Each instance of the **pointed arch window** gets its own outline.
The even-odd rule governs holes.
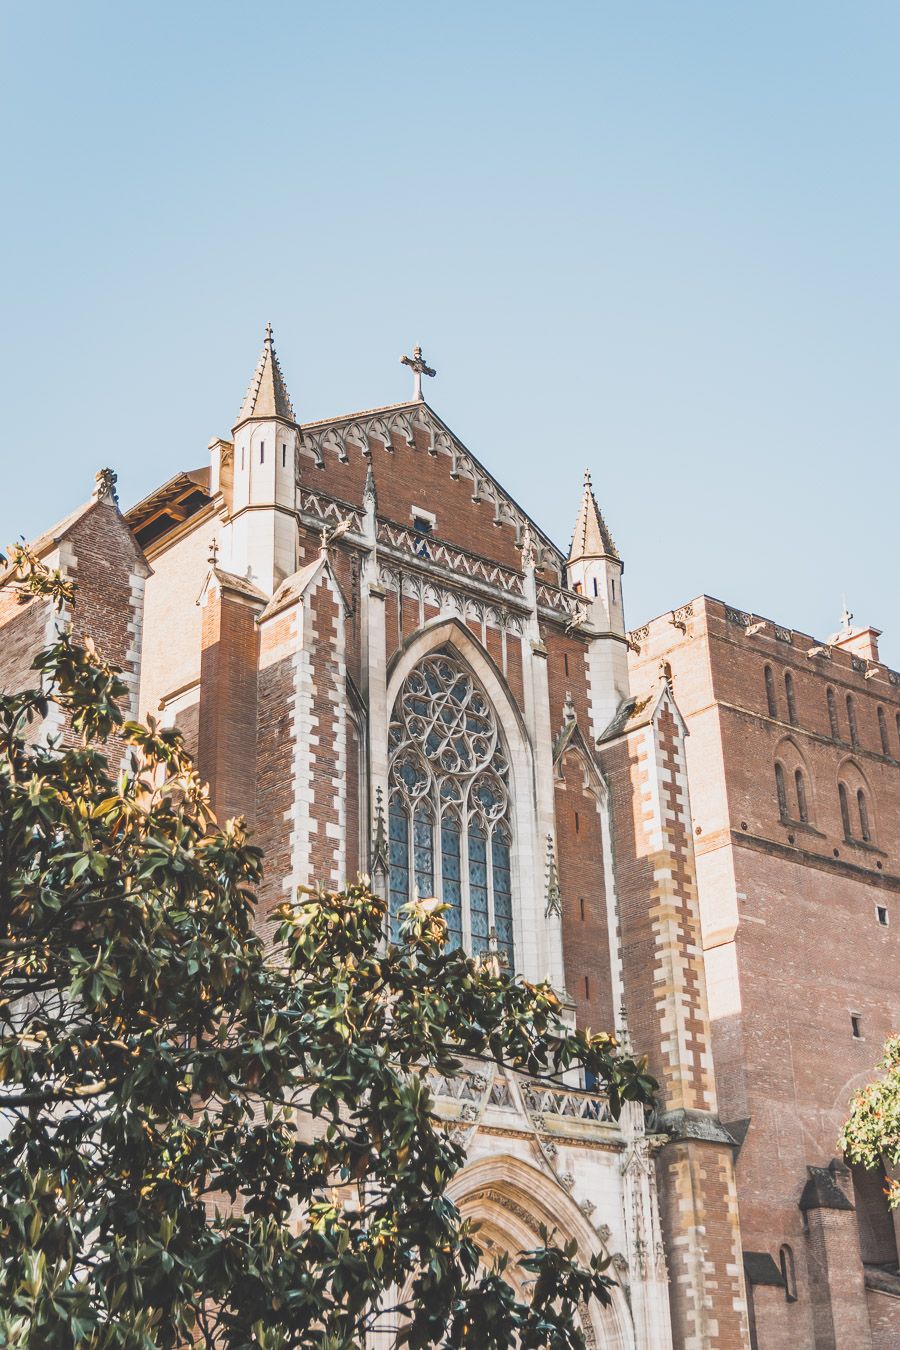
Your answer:
[[[407,676],[392,712],[389,730],[390,921],[392,937],[399,936],[400,908],[416,895],[439,895],[449,908],[445,914],[451,947],[461,946],[477,955],[496,947],[512,969],[514,954],[511,859],[512,841],[508,760],[496,716],[483,690],[470,672],[453,653],[444,650],[425,657]]]
[[[848,840],[852,838],[852,831],[850,814],[848,793],[844,783],[839,783],[838,787],[840,808],[844,837]]]
[[[788,719],[792,725],[797,725],[797,714],[793,678],[790,672],[786,671],[784,677],[785,690],[788,714]]]
[[[831,737],[835,740],[840,740],[840,731],[835,693],[833,688],[829,686],[826,691],[827,703]]]
[[[878,706],[877,710],[877,714],[882,751],[885,756],[889,756],[891,752],[886,719],[883,707]]]
[[[778,714],[774,677],[771,666],[766,665],[764,669],[764,676],[768,715],[773,718],[777,718]]]
[[[781,820],[787,820],[789,817],[785,775],[783,767],[780,762],[775,762],[775,773],[776,787],[779,813]]]
[[[846,699],[846,707],[850,736],[851,744],[855,747],[859,747],[859,740],[854,701],[852,695],[847,694]]]
[[[801,768],[795,769],[795,785],[798,813],[798,820],[803,823],[808,823],[809,819],[808,803],[805,780]]]
[[[860,826],[860,838],[864,841],[871,842],[871,834],[868,810],[864,791],[861,788],[857,790],[857,804]]]

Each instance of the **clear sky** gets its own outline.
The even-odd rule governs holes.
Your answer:
[[[703,591],[823,638],[835,628],[844,592],[858,620],[884,627],[883,658],[900,667],[900,607],[897,582],[898,430],[900,7],[896,1],[804,0],[493,3],[108,3],[47,1],[1,8],[0,96],[3,137],[0,540],[35,534],[89,495],[96,468],[114,466],[126,506],[180,469],[205,463],[210,436],[228,433],[255,364],[268,319],[301,421],[399,400],[411,389],[397,358],[418,340],[439,373],[426,392],[435,409],[560,544],[567,546],[586,464],[623,558],[630,627]]]

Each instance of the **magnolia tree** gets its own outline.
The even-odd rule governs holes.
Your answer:
[[[649,1102],[655,1084],[609,1037],[566,1030],[555,994],[446,948],[441,907],[432,901],[408,906],[401,942],[385,942],[385,904],[363,881],[336,894],[303,892],[278,908],[275,941],[264,947],[254,925],[262,860],[237,820],[219,828],[178,731],[122,721],[123,682],[99,654],[64,631],[35,661],[35,688],[0,697],[0,1345],[52,1347],[259,1346],[351,1350],[380,1328],[390,1344],[418,1347],[582,1347],[576,1309],[590,1299],[608,1302],[610,1279],[598,1258],[585,1268],[547,1232],[539,1249],[512,1256],[530,1276],[528,1302],[504,1279],[504,1260],[486,1268],[474,1231],[445,1194],[465,1155],[454,1133],[437,1120],[427,1078],[460,1072],[463,1060],[484,1060],[552,1081],[579,1064],[606,1087],[614,1114],[625,1100]],[[20,548],[6,561],[25,603],[73,604],[72,586]],[[47,714],[57,709],[68,730],[55,741],[46,737]]]
[[[886,1162],[890,1168],[900,1168],[900,1036],[893,1036],[885,1042],[882,1060],[878,1066],[884,1074],[856,1094],[850,1102],[850,1115],[841,1132],[839,1146],[850,1161],[872,1169],[881,1168]],[[900,1181],[888,1176],[886,1186],[889,1205],[895,1209],[900,1204]]]

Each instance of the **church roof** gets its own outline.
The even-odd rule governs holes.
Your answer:
[[[272,325],[267,323],[263,347],[257,367],[240,409],[235,425],[239,425],[249,418],[280,417],[293,423],[295,419],[294,412],[274,346]]]
[[[618,560],[619,556],[613,539],[604,521],[593,492],[590,473],[585,471],[583,493],[570,550],[569,561],[573,562],[584,557],[610,557]]]
[[[141,546],[145,547],[208,505],[210,501],[210,471],[208,466],[178,473],[133,506],[125,514],[125,518]]]

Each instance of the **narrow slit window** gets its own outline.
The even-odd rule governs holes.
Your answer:
[[[808,823],[809,818],[806,787],[803,772],[798,768],[795,772],[795,788],[797,801],[798,815],[799,822]]]
[[[844,837],[848,840],[852,838],[852,832],[847,789],[842,782],[838,786],[840,808]]]
[[[584,992],[585,998],[590,998],[590,991],[589,978],[586,974],[584,977]]]
[[[846,707],[851,744],[855,747],[859,747],[859,740],[854,701],[852,695],[848,694],[846,697]]]
[[[576,833],[580,833],[580,815],[577,811],[574,813],[575,829]]]
[[[580,918],[582,922],[585,920],[585,902],[583,897],[580,897],[579,901],[580,909]]]
[[[286,444],[283,444],[282,449],[282,467],[286,467],[286,453],[287,449]]]
[[[882,753],[886,756],[890,756],[890,747],[887,724],[885,714],[883,707],[879,706],[877,710],[878,723],[881,742]]]
[[[777,799],[778,803],[779,815],[782,820],[788,819],[788,808],[785,776],[783,767],[780,763],[776,762],[775,767],[775,775]]]
[[[564,671],[567,676],[569,675],[569,658],[567,653],[564,653]]]
[[[871,836],[869,817],[865,795],[862,789],[857,790],[857,803],[860,825],[860,836],[863,841],[870,842]]]
[[[858,1039],[863,1039],[861,1020],[861,1015],[857,1013],[851,1013],[851,1025],[853,1038]]]
[[[260,461],[261,465],[264,461],[265,453],[265,442],[261,440],[260,445]]]
[[[785,1244],[781,1246],[779,1256],[780,1267],[784,1283],[786,1301],[793,1302],[797,1300],[795,1267],[793,1253],[791,1247]]]
[[[784,681],[788,715],[788,719],[792,725],[797,725],[797,716],[795,695],[793,678],[790,672],[785,672]]]
[[[877,922],[882,926],[888,926],[889,920],[888,910],[886,906],[882,905],[876,905],[876,912]]]
[[[830,733],[833,740],[840,740],[840,731],[835,693],[833,688],[828,687],[826,691],[827,703],[830,727]]]
[[[764,669],[764,675],[768,714],[771,718],[777,718],[778,714],[774,677],[771,667],[766,665]]]
[[[593,580],[593,593],[595,597],[599,594],[597,578],[595,577]]]

